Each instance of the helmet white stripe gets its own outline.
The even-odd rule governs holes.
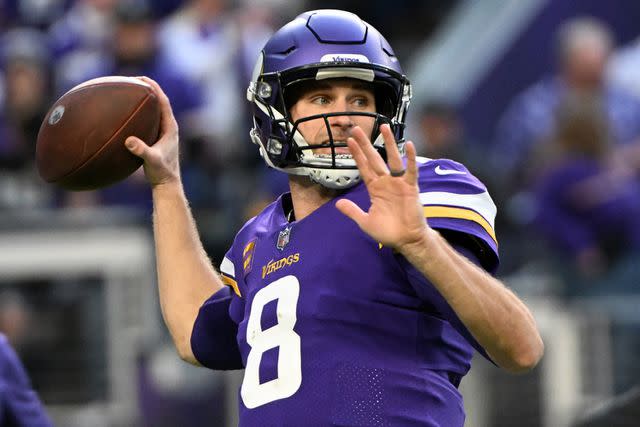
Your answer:
[[[352,78],[366,81],[373,82],[375,77],[373,70],[348,67],[334,67],[330,68],[318,69],[316,76],[316,80],[321,80],[335,78]]]

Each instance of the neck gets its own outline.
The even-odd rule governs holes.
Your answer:
[[[321,206],[327,202],[333,199],[341,193],[337,190],[329,189],[311,181],[308,177],[291,175],[289,181],[292,202],[296,220],[301,220],[312,213]]]

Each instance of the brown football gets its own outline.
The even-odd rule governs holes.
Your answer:
[[[68,190],[78,191],[98,189],[120,181],[129,176],[142,165],[142,160],[128,151],[124,145],[125,139],[130,136],[137,136],[151,146],[159,136],[160,110],[158,101],[150,85],[136,78],[117,76],[108,76],[87,81],[71,89],[56,101],[47,113],[39,130],[36,149],[36,163],[40,175],[44,180]]]

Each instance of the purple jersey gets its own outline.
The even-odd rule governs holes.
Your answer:
[[[210,306],[225,300],[231,321],[218,319],[216,324],[202,325],[207,318],[216,318],[202,307],[192,338],[193,352],[203,365],[216,368],[246,367],[240,394],[240,426],[314,426],[337,425],[372,426],[416,425],[425,426],[463,426],[464,411],[457,385],[469,369],[474,347],[485,354],[434,287],[400,255],[378,243],[359,229],[355,223],[335,208],[335,200],[326,203],[301,221],[288,222],[284,210],[289,196],[285,194],[242,228],[220,267],[224,281],[234,290],[219,293],[206,303]],[[428,222],[470,258],[491,271],[497,266],[497,246],[493,226],[495,207],[484,186],[460,164],[449,160],[419,159],[421,199]],[[219,330],[226,323],[237,323],[237,347],[227,352],[240,355],[235,362],[212,342],[229,344],[228,333]],[[366,188],[361,184],[342,195],[366,210],[371,206]]]
[[[0,333],[0,426],[49,427],[53,425],[46,412],[37,394],[33,389],[22,363],[4,335]]]

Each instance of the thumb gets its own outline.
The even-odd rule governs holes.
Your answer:
[[[345,199],[341,199],[336,202],[335,206],[340,212],[348,217],[354,221],[361,228],[363,228],[363,224],[367,217],[367,214],[361,209],[355,203],[350,200]]]
[[[140,157],[145,161],[147,156],[148,145],[140,139],[136,137],[131,136],[126,139],[125,144],[126,148],[133,154]]]

